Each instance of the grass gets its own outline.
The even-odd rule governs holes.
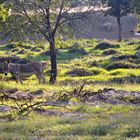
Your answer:
[[[140,110],[129,107],[125,107],[119,106],[118,107],[114,107],[110,109],[105,109],[108,110],[104,113],[105,108],[95,109],[95,107],[92,109],[95,111],[89,111],[85,116],[80,119],[76,118],[68,118],[63,116],[59,117],[53,116],[47,116],[43,115],[35,114],[34,113],[30,115],[30,119],[21,120],[10,122],[1,122],[0,125],[0,138],[3,139],[7,140],[12,138],[13,140],[16,139],[22,139],[24,140],[36,138],[37,139],[61,140],[70,140],[68,139],[75,140],[81,140],[86,139],[84,140],[99,139],[111,139],[109,140],[118,139],[129,139],[127,138],[135,139],[133,138],[138,139],[140,135],[139,136],[140,128],[140,119],[139,121],[140,114],[137,112]]]
[[[84,40],[80,39],[82,40],[68,40],[64,42],[63,41],[61,45],[61,42],[57,41],[56,45],[59,49],[60,48],[57,55],[58,61],[58,73],[57,84],[54,86],[50,86],[49,84],[43,85],[39,85],[34,76],[30,77],[28,80],[24,81],[24,85],[17,84],[13,81],[9,81],[5,80],[8,78],[3,77],[3,82],[1,81],[0,85],[3,85],[3,88],[12,88],[17,87],[21,90],[30,90],[41,89],[49,91],[61,90],[61,85],[65,88],[67,88],[71,87],[71,84],[76,83],[79,81],[83,83],[87,83],[87,86],[94,90],[95,88],[95,90],[100,89],[95,87],[100,87],[100,88],[109,86],[112,87],[119,89],[128,90],[132,90],[136,89],[138,92],[140,88],[138,84],[139,83],[132,84],[132,86],[128,78],[128,82],[127,84],[127,79],[126,77],[134,77],[133,80],[137,81],[139,81],[134,79],[140,76],[140,70],[138,69],[120,68],[118,67],[112,70],[107,70],[106,68],[110,65],[115,63],[110,60],[110,58],[119,55],[115,54],[116,55],[103,56],[102,54],[104,50],[96,50],[95,48],[98,43],[98,41],[94,40]],[[23,45],[19,45],[18,43],[15,43],[14,47],[18,48],[19,50],[26,49],[28,53],[24,54],[18,54],[19,57],[24,58],[30,58],[30,60],[35,61],[46,61],[48,65],[47,69],[44,71],[46,76],[47,81],[49,81],[49,69],[50,67],[49,56],[42,55],[40,54],[44,51],[43,47],[46,50],[48,50],[48,46],[40,47],[40,51],[38,52],[31,51],[35,46],[28,44],[24,43]],[[114,49],[121,53],[121,55],[134,54],[135,54],[136,50],[136,48],[140,45],[136,42],[140,42],[137,40],[132,40],[134,43],[134,45],[130,45],[129,46],[127,42],[118,43],[120,47]],[[10,49],[6,49],[8,45],[4,46],[1,46],[0,53],[0,54],[5,55],[12,52],[11,51]],[[117,80],[111,80],[114,79],[119,79],[117,78],[122,79],[121,82],[125,78],[125,89]],[[73,50],[78,50],[86,52],[86,54],[81,54],[77,51],[73,54]],[[67,74],[71,72],[75,73],[74,74],[74,76]],[[124,63],[130,63],[125,60]],[[39,44],[38,44],[36,46],[43,46]],[[139,64],[135,63],[137,64],[132,64],[136,66]],[[113,42],[112,42],[110,43],[113,44],[117,44]],[[134,59],[133,61],[139,61],[135,59]],[[76,73],[75,69],[79,71]],[[129,86],[133,87],[135,88],[129,88]],[[82,72],[86,73],[88,74],[82,74],[84,73]],[[92,84],[96,86],[91,86]],[[80,71],[80,75],[78,74]]]
[[[119,105],[113,106],[106,104],[99,106],[92,106],[80,103],[78,105],[74,105],[68,106],[72,111],[67,110],[58,108],[50,108],[52,107],[44,108],[47,110],[59,111],[65,115],[59,116],[47,115],[35,112],[31,113],[29,117],[14,121],[10,122],[4,122],[0,121],[0,139],[5,140],[13,140],[20,139],[24,140],[33,139],[61,140],[122,140],[131,139],[138,140],[140,137],[140,110],[139,106],[129,106]],[[96,40],[82,40],[68,40],[63,42],[57,41],[56,45],[59,49],[57,54],[58,62],[58,74],[57,81],[55,85],[50,85],[48,82],[44,85],[39,85],[37,80],[35,76],[33,76],[24,81],[22,85],[15,82],[16,81],[9,80],[11,76],[9,73],[8,78],[1,74],[0,77],[0,89],[8,89],[17,88],[22,91],[33,91],[41,89],[45,91],[46,94],[51,94],[55,92],[66,90],[71,90],[75,88],[78,88],[81,84],[85,83],[85,90],[97,91],[106,88],[113,88],[117,90],[132,91],[140,91],[140,85],[135,78],[139,78],[140,74],[140,70],[137,68],[129,69],[131,68],[121,68],[119,67],[109,71],[106,67],[115,62],[110,59],[113,57],[117,57],[121,55],[134,55],[139,45],[137,40],[131,40],[135,43],[132,45],[128,45],[128,42],[117,43],[120,47],[112,48],[120,53],[118,54],[102,56],[103,52],[108,49],[103,50],[95,49],[99,42]],[[46,44],[42,47],[42,43],[40,44],[32,45],[24,43],[25,44],[21,47],[17,42],[13,49],[17,49],[19,51],[12,52],[7,45],[3,46],[0,46],[0,56],[15,55],[21,58],[27,58],[33,61],[43,61],[47,62],[48,66],[44,71],[45,75],[47,81],[49,81],[49,73],[50,67],[49,56],[42,55],[42,51],[43,52],[48,50],[48,44]],[[89,73],[88,75],[78,75],[76,72],[74,76],[67,73],[76,70],[74,69],[82,70]],[[137,66],[139,65],[139,58],[128,60],[122,60],[122,62],[131,63]],[[19,54],[18,52],[25,49],[25,54]],[[118,79],[123,82],[120,83],[116,80],[113,81],[112,79]],[[77,103],[79,99],[73,99],[73,101]],[[133,83],[128,79],[133,77]],[[111,44],[117,44],[112,41]],[[38,51],[36,49],[38,45]],[[73,116],[69,116],[69,114]]]

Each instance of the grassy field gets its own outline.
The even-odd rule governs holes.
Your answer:
[[[128,106],[109,106],[109,105],[105,107],[94,107],[82,105],[77,107],[73,108],[73,112],[65,112],[67,111],[56,109],[64,113],[65,114],[61,116],[41,114],[32,113],[28,119],[19,120],[10,122],[1,122],[0,125],[0,139],[9,140],[17,140],[17,139],[21,140],[35,139],[48,140],[101,140],[118,140],[118,139],[122,140],[131,139],[138,140],[140,136],[140,118],[140,112],[139,114],[140,109],[139,108],[135,108]]]
[[[58,49],[57,55],[58,63],[58,77],[55,85],[49,85],[48,82],[44,85],[39,85],[35,76],[33,76],[24,81],[22,85],[11,80],[11,76],[9,73],[7,77],[2,74],[0,76],[0,89],[11,89],[16,88],[21,91],[35,91],[40,89],[44,91],[48,94],[50,94],[64,90],[70,90],[77,87],[82,84],[85,84],[85,90],[95,91],[93,92],[106,88],[113,88],[117,90],[140,92],[140,64],[139,66],[140,58],[136,54],[137,50],[140,49],[140,40],[134,40],[118,43],[105,40],[104,43],[93,39],[94,40],[70,40],[63,42],[57,41],[56,45]],[[67,107],[73,111],[67,109],[50,107],[46,108],[44,112],[33,112],[27,117],[11,122],[0,121],[0,139],[5,140],[15,140],[19,139],[42,140],[95,140],[93,139],[102,140],[122,140],[131,139],[138,140],[140,137],[140,106],[122,105],[113,105],[105,104],[98,106],[80,103],[75,104]],[[25,58],[31,61],[42,61],[47,63],[47,69],[44,70],[46,80],[49,81],[49,75],[50,65],[48,44],[42,44],[40,43],[33,45],[26,43],[22,44],[18,43],[13,43],[1,46],[0,47],[0,56],[17,56],[21,58]],[[50,110],[54,114],[47,114]]]

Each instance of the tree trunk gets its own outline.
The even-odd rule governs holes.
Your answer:
[[[56,82],[57,72],[57,62],[56,58],[57,60],[56,55],[55,43],[55,39],[53,39],[49,42],[50,44],[50,52],[51,66],[50,78],[49,82],[51,83],[49,84],[54,84]]]
[[[118,41],[121,42],[122,40],[122,28],[121,21],[120,17],[117,17],[118,29]]]

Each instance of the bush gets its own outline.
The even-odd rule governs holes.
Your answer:
[[[95,48],[96,49],[105,50],[103,49],[115,48],[119,48],[121,46],[118,44],[113,44],[106,42],[101,42],[103,43],[99,43]]]
[[[41,50],[41,48],[35,47],[34,47],[30,50],[36,52],[40,52]]]
[[[101,68],[93,67],[95,68],[84,69],[86,68],[76,68],[66,73],[67,75],[74,76],[89,76],[101,74],[105,74],[106,72],[107,71]]]
[[[110,80],[111,84],[112,82],[122,84],[127,83],[131,83],[135,84],[136,83],[140,83],[140,76],[128,76],[126,77],[119,77],[111,78]]]
[[[119,52],[113,49],[110,49],[105,51],[104,50],[103,55],[110,55],[117,54]]]
[[[112,128],[110,126],[104,125],[100,125],[102,126],[96,126],[94,130],[92,132],[93,135],[98,136],[104,136],[108,134],[111,130]]]
[[[18,52],[16,53],[21,54],[25,54],[27,52],[24,50],[25,49],[21,50]]]
[[[109,64],[106,68],[107,70],[111,70],[121,68],[130,68],[134,69],[134,68],[138,69],[136,68],[140,68],[140,66],[137,65],[132,63],[124,62],[114,62],[116,63]]]
[[[90,76],[94,74],[92,72],[87,70],[83,68],[76,68],[66,73],[66,75],[75,76]]]
[[[88,53],[83,49],[71,48],[73,49],[69,49],[68,52],[69,53],[77,53],[82,55],[86,55]]]
[[[129,138],[131,138],[140,137],[140,128],[129,128],[125,134],[124,135]]]
[[[18,47],[26,49],[30,49],[33,48],[29,45],[21,45]]]
[[[125,60],[132,59],[136,59],[138,57],[135,55],[121,55],[119,56],[111,57],[111,61],[116,61]]]
[[[91,67],[95,66],[96,68],[98,66],[98,62],[96,60],[88,62],[88,65]]]
[[[80,44],[76,42],[77,43],[75,43],[70,47],[73,48],[81,48],[81,45]]]
[[[8,44],[4,46],[3,45],[1,49],[4,50],[10,50],[16,48],[16,44],[14,43],[10,43],[12,44]]]
[[[136,49],[136,50],[140,50],[140,46],[139,45]]]

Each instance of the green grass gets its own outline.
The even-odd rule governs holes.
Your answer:
[[[103,56],[102,55],[103,50],[96,50],[95,47],[98,43],[99,42],[93,39],[94,40],[68,40],[64,42],[57,41],[56,45],[59,49],[60,48],[57,55],[58,61],[58,75],[57,82],[55,86],[50,86],[49,84],[43,85],[38,85],[38,83],[34,75],[33,77],[32,77],[25,81],[23,85],[17,84],[13,81],[6,81],[6,77],[3,77],[3,82],[0,84],[3,85],[3,88],[12,88],[17,87],[21,90],[34,90],[40,88],[48,91],[60,89],[61,86],[64,86],[64,88],[68,88],[71,87],[71,83],[77,83],[78,81],[82,82],[87,83],[88,87],[92,87],[90,88],[94,90],[98,89],[96,87],[105,87],[109,86],[114,87],[118,89],[129,90],[133,90],[135,89],[140,92],[138,83],[135,83],[135,85],[133,81],[133,85],[129,82],[129,77],[134,77],[133,80],[134,81],[139,81],[134,79],[140,76],[140,70],[138,69],[132,69],[126,68],[124,69],[120,68],[112,70],[106,70],[107,66],[113,63],[115,63],[110,60],[111,57],[117,56],[117,54],[115,55]],[[23,58],[27,58],[33,61],[46,61],[48,65],[47,69],[43,72],[45,72],[46,80],[49,81],[49,73],[50,67],[49,56],[41,55],[41,54],[44,50],[48,50],[48,47],[45,43],[44,47],[45,48],[41,47],[39,52],[31,51],[31,50],[37,46],[41,46],[44,44],[31,45],[27,43],[22,44],[24,45],[19,45],[19,43],[15,43],[15,48],[18,48],[18,50],[22,50],[23,48],[27,50],[27,54],[18,54],[19,57]],[[135,54],[136,50],[136,49],[139,45],[137,40],[132,40],[134,43],[134,45],[130,45],[126,42],[119,43],[120,47],[119,48],[115,48],[120,54],[118,55]],[[68,73],[75,70],[76,68],[79,72],[81,70],[85,72],[89,73],[89,75],[81,76],[76,75],[71,77]],[[7,54],[12,54],[11,50],[10,49],[6,49],[7,45],[0,47],[0,54],[3,56]],[[118,80],[111,80],[114,79],[123,79],[128,76],[128,84],[127,82],[127,78],[126,78],[125,83],[120,83],[126,85],[125,89],[117,81]],[[71,52],[72,49],[79,49],[83,50],[88,53],[86,54],[79,54],[76,50],[76,53]],[[139,61],[139,59],[132,59],[134,63]],[[115,42],[111,42],[111,44],[116,44]],[[129,88],[129,84],[131,87],[135,87],[133,88]],[[126,64],[128,60],[125,60]],[[91,86],[92,84],[96,86]],[[137,63],[134,65],[138,65]]]
[[[139,139],[140,133],[140,121],[139,119],[140,115],[138,112],[139,111],[136,107],[135,109],[131,107],[120,106],[116,107],[117,106],[110,108],[111,107],[105,108],[87,107],[88,111],[88,115],[87,113],[82,111],[83,115],[85,116],[81,117],[79,112],[78,118],[72,117],[68,118],[63,116],[59,117],[53,116],[49,116],[36,114],[34,113],[30,115],[30,118],[11,122],[0,122],[0,138],[5,140],[16,139],[21,139],[25,140],[33,138],[39,139],[58,140],[82,140],[103,139],[109,139],[111,140],[124,139],[124,140],[129,138],[132,139]],[[71,114],[77,113],[80,111],[78,110],[75,112],[71,112]]]
[[[29,117],[14,121],[10,122],[2,122],[0,119],[0,139],[5,140],[14,140],[19,139],[23,140],[34,139],[61,140],[122,140],[131,139],[138,140],[140,137],[140,108],[135,106],[126,106],[121,105],[113,106],[106,104],[101,105],[103,106],[88,106],[88,105],[79,103],[78,105],[67,106],[73,111],[57,108],[47,107],[44,109],[48,110],[59,111],[66,114],[66,116],[54,116],[42,115],[42,114],[33,112]],[[8,78],[1,74],[0,77],[0,89],[8,89],[17,88],[22,91],[33,91],[41,89],[45,92],[46,95],[50,95],[55,92],[58,92],[66,90],[73,90],[74,88],[78,88],[81,84],[85,83],[85,90],[97,91],[106,88],[113,88],[117,90],[132,91],[140,91],[140,85],[138,81],[131,83],[128,78],[133,78],[133,82],[140,76],[140,69],[119,68],[111,70],[106,69],[109,64],[115,63],[110,59],[113,57],[117,57],[118,54],[106,56],[103,56],[102,54],[104,50],[96,50],[95,47],[99,42],[96,40],[86,40],[82,39],[80,40],[68,40],[63,42],[57,41],[56,45],[59,50],[57,54],[58,62],[58,74],[57,81],[55,85],[50,85],[48,82],[44,85],[39,85],[37,80],[35,76],[33,76],[24,81],[22,85],[18,84],[14,81],[8,80],[11,76],[9,73]],[[49,73],[50,67],[49,56],[42,55],[42,51],[43,52],[48,50],[48,44],[46,44],[42,47],[38,47],[43,45],[41,42],[35,45],[31,45],[26,43],[21,47],[18,42],[14,47],[18,50],[14,52],[7,48],[8,45],[0,46],[0,55],[3,56],[17,55],[21,58],[27,58],[33,61],[43,61],[47,62],[48,66],[44,71],[45,75],[47,81],[49,81]],[[114,49],[118,51],[120,55],[134,55],[139,44],[138,45],[139,40],[132,40],[134,43],[134,45],[128,45],[128,42],[119,43],[120,47]],[[72,76],[67,73],[76,69],[83,70],[91,75],[81,76],[76,75]],[[125,62],[134,64],[139,65],[140,59],[136,58],[137,59],[125,60]],[[124,82],[120,83],[111,79],[124,79],[125,78]],[[79,114],[75,117],[65,117],[70,113],[73,114]],[[24,49],[26,54],[18,54],[19,50],[20,51]],[[73,101],[78,102],[78,99],[72,99]],[[117,43],[112,41],[111,44]],[[75,52],[74,50],[79,50]],[[82,117],[79,115],[83,115]]]

